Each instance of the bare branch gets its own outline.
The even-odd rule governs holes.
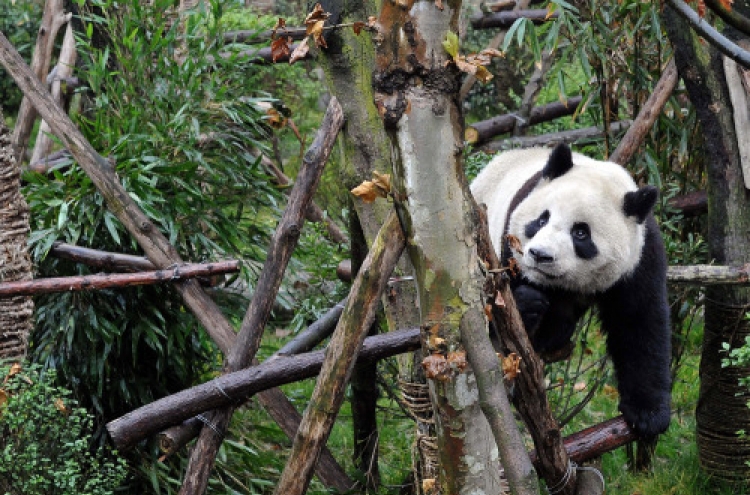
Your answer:
[[[750,68],[750,52],[743,49],[720,33],[708,23],[705,19],[700,17],[695,11],[682,0],[665,0],[694,30],[722,53],[732,59],[739,64],[746,68]]]

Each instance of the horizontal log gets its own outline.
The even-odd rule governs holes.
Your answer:
[[[707,195],[706,191],[696,191],[682,195],[673,197],[669,201],[670,206],[681,211],[684,216],[689,217],[698,216],[707,213],[708,209]]]
[[[489,152],[520,148],[541,147],[551,147],[560,143],[571,144],[584,140],[601,137],[605,134],[605,129],[595,126],[584,128],[576,129],[534,136],[522,136],[490,141],[480,148]],[[632,121],[627,120],[612,123],[608,131],[612,134],[616,134],[628,128]]]
[[[535,24],[540,24],[558,17],[558,13],[551,13],[546,9],[534,9],[530,10],[506,11],[474,14],[470,19],[471,24],[474,29],[505,28],[506,29],[511,27],[515,21],[521,18],[525,18],[530,20]]]
[[[563,443],[571,461],[579,464],[599,456],[629,443],[637,439],[637,435],[631,430],[622,415],[575,433],[564,438]],[[534,464],[538,462],[536,450],[532,450],[529,455]]]
[[[169,269],[153,271],[122,274],[99,274],[80,276],[47,278],[25,281],[0,283],[0,297],[9,297],[23,295],[33,295],[60,292],[91,290],[97,290],[106,288],[145,285],[209,276],[226,273],[236,272],[240,270],[240,261],[228,261],[204,264],[188,264]]]
[[[471,144],[479,144],[487,141],[492,138],[501,134],[510,132],[513,130],[518,117],[515,113],[511,113],[501,115],[485,120],[468,125],[465,132],[465,140]],[[529,119],[529,125],[533,125],[539,123],[549,121],[567,115],[571,115],[575,112],[582,101],[582,97],[578,96],[570,98],[565,102],[556,102],[536,107],[532,110]]]
[[[289,357],[281,356],[270,359],[256,366],[223,375],[213,380],[155,401],[108,423],[106,427],[115,445],[121,450],[131,447],[141,440],[208,410],[217,409],[241,403],[256,393],[270,388],[316,376],[320,371],[326,351],[321,350]],[[418,328],[398,331],[366,338],[359,354],[358,362],[367,362],[414,350],[420,347],[420,332]]]
[[[268,30],[261,32],[250,30],[239,30],[224,33],[223,37],[224,43],[265,43],[272,39],[274,31]],[[288,27],[290,28],[275,30],[276,37],[291,37],[294,41],[299,41],[303,39],[307,36],[307,29],[304,27]]]
[[[49,254],[57,258],[69,260],[108,271],[119,272],[136,272],[157,270],[157,267],[149,260],[145,257],[140,256],[102,251],[59,242],[55,242],[50,250]]]
[[[747,284],[750,280],[750,263],[739,267],[727,266],[702,265],[680,266],[669,266],[667,273],[667,278],[669,282],[681,284],[698,285],[734,285]]]

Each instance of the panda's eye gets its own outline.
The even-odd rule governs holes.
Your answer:
[[[537,221],[539,228],[543,227],[548,223],[550,215],[548,210],[545,210],[542,214],[538,219]]]
[[[579,223],[574,225],[571,231],[573,238],[579,241],[585,241],[589,239],[591,235],[590,233],[590,229],[588,225],[584,223]]]

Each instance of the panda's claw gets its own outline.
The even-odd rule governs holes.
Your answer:
[[[641,409],[621,403],[620,408],[628,425],[642,438],[652,438],[665,432],[669,427],[671,412],[669,405],[663,405],[655,409]]]

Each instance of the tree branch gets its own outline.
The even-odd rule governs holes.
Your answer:
[[[723,20],[728,24],[732,26],[747,36],[750,36],[750,19],[741,14],[734,9],[727,9],[722,2],[715,0],[704,0],[706,5]]]
[[[658,117],[673,91],[678,81],[678,76],[674,59],[670,59],[652,93],[614,152],[608,159],[623,166],[631,159]]]
[[[744,67],[750,69],[750,52],[743,49],[720,33],[708,23],[705,19],[700,17],[695,11],[682,0],[665,0],[675,11],[679,15],[701,36],[722,53]]]

